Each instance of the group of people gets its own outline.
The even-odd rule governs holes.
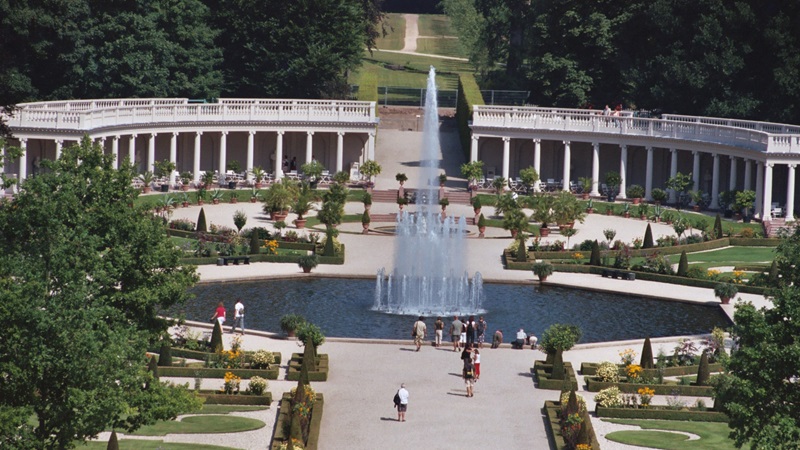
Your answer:
[[[242,335],[245,335],[244,320],[244,306],[240,298],[237,301],[234,307],[234,318],[230,333],[233,334],[238,326]],[[213,324],[215,321],[219,322],[221,328],[223,327],[226,321],[226,310],[223,302],[219,302],[217,307],[213,315],[210,320]]]
[[[480,316],[478,321],[475,320],[475,316],[469,316],[468,320],[462,321],[458,316],[454,316],[454,320],[451,322],[450,331],[451,338],[453,345],[453,351],[456,352],[467,345],[477,346],[482,349],[485,338],[485,334],[488,326],[483,316]],[[437,346],[441,345],[441,341],[438,341]]]

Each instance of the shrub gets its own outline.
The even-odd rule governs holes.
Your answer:
[[[715,219],[714,226],[714,230],[713,228],[714,233],[713,238],[715,239],[719,239],[723,237],[723,233],[721,220],[721,216],[717,212]]]
[[[688,258],[685,250],[681,252],[677,273],[677,276],[687,277],[688,265]]]
[[[649,337],[647,337],[644,342],[641,356],[640,363],[643,369],[653,369],[653,354],[652,349],[651,342]]]
[[[480,198],[481,197],[476,196],[473,200],[472,203],[473,209],[478,209],[482,208],[482,204]]]
[[[603,407],[617,407],[622,406],[622,400],[620,391],[618,387],[615,386],[604,389],[600,391],[595,395],[594,400],[597,404]]]
[[[310,254],[301,256],[298,261],[298,266],[304,269],[312,269],[316,267],[319,263],[319,257],[314,252]]]
[[[695,385],[700,386],[705,386],[709,385],[709,380],[710,376],[708,356],[707,352],[703,352],[699,362],[698,372]]]
[[[256,376],[250,378],[248,389],[247,391],[252,395],[261,395],[267,390],[268,386],[268,382],[266,379]]]
[[[714,288],[714,292],[716,297],[723,298],[732,298],[738,293],[738,289],[735,284],[727,283],[718,283]]]
[[[282,316],[280,320],[280,326],[283,331],[288,333],[296,331],[306,320],[303,316],[296,314],[287,314]]]
[[[534,274],[541,278],[546,277],[552,274],[554,270],[553,265],[545,261],[541,261],[543,262],[538,262],[533,265],[532,269]]]
[[[208,228],[207,229],[206,217],[204,212],[204,208],[201,208],[198,218],[196,231],[201,232],[207,232]]]
[[[210,346],[212,351],[216,353],[222,352],[224,348],[222,340],[222,329],[220,324],[218,320],[214,320],[214,327],[212,333],[211,341]]]
[[[247,217],[246,213],[242,210],[237,210],[233,216],[233,220],[238,232],[240,232],[245,225],[247,221]]]
[[[642,198],[644,195],[644,188],[640,185],[633,184],[628,187],[626,193],[628,197],[633,198]]]
[[[740,233],[740,237],[745,238],[752,238],[755,236],[755,232],[753,229],[749,228],[743,228]]]
[[[591,251],[592,246],[594,241],[590,239],[586,239],[576,246],[577,249],[581,251]]]
[[[196,227],[195,223],[187,219],[177,219],[169,222],[169,228],[184,231],[195,231]]]
[[[601,265],[600,248],[598,241],[594,240],[592,243],[590,259],[589,265],[599,266]]]
[[[667,193],[663,189],[659,188],[653,188],[651,191],[651,197],[652,197],[654,201],[661,203],[665,202],[668,196]]]
[[[619,382],[619,367],[615,363],[607,361],[603,361],[597,368],[596,375],[600,381],[605,382],[610,382],[614,383]]]
[[[706,279],[708,278],[706,270],[699,266],[690,266],[686,273],[686,277],[696,279]]]
[[[270,365],[274,363],[275,358],[273,353],[265,350],[258,350],[251,356],[250,361],[251,368],[256,369],[267,369]]]
[[[575,398],[577,405],[578,412],[587,411],[586,403],[585,399],[581,395],[575,394]],[[561,405],[567,405],[569,402],[571,394],[575,391],[562,391],[560,399]]]
[[[172,365],[171,348],[169,341],[164,341],[160,347],[159,354],[158,365],[164,367],[169,367]]]
[[[582,333],[579,327],[575,325],[561,324],[554,324],[545,330],[540,341],[540,347],[547,353],[552,355],[558,350],[568,351],[580,340]]]
[[[307,322],[303,322],[296,330],[297,339],[302,342],[306,343],[310,337],[315,347],[321,346],[325,342],[325,337],[321,330],[317,325]]]
[[[259,237],[259,233],[253,230],[250,235],[250,254],[259,254],[262,241]]]

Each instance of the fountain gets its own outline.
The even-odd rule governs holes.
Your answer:
[[[483,312],[482,305],[483,296],[481,274],[476,273],[471,284],[465,266],[465,218],[443,217],[438,208],[438,186],[440,144],[439,139],[439,126],[435,69],[431,66],[428,79],[424,113],[423,142],[420,154],[422,186],[418,189],[416,199],[417,210],[414,214],[404,210],[398,215],[396,227],[395,264],[393,272],[387,278],[384,267],[377,271],[374,310],[398,314],[421,315],[473,314]]]

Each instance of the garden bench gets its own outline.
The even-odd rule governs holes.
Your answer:
[[[217,263],[218,266],[223,265],[227,266],[229,262],[233,262],[234,265],[239,265],[241,261],[248,265],[250,264],[250,256],[222,256],[218,258]]]
[[[601,277],[610,277],[615,279],[620,278],[624,280],[628,280],[633,281],[635,280],[635,273],[627,271],[610,269],[603,269],[601,273]]]

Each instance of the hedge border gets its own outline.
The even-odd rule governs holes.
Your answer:
[[[553,446],[558,450],[566,449],[566,443],[561,435],[559,415],[561,408],[560,402],[550,401],[545,401],[543,411],[549,423],[546,427],[552,448]],[[600,446],[590,419],[588,432],[592,442],[592,450],[600,450]]]
[[[597,417],[601,417],[631,419],[653,419],[683,421],[712,422],[716,422],[725,423],[730,422],[728,416],[721,412],[708,410],[706,411],[701,411],[694,408],[686,408],[679,410],[672,410],[660,405],[652,405],[646,408],[637,409],[631,408],[620,408],[604,407],[597,405],[595,411]]]
[[[278,255],[255,254],[246,256],[250,256],[250,262],[265,262],[288,263],[297,263],[301,255]],[[182,264],[201,265],[217,264],[218,257],[187,257],[180,260]],[[319,264],[343,265],[345,261],[345,251],[344,244],[342,244],[342,251],[340,256],[328,256],[318,255]]]
[[[456,118],[462,149],[468,161],[470,160],[471,142],[471,131],[470,124],[472,117],[474,106],[479,105],[484,105],[485,103],[474,75],[465,73],[459,73],[458,77],[458,93],[456,109]]]
[[[205,404],[234,405],[264,405],[268,406],[272,404],[273,397],[272,393],[268,391],[259,396],[255,395],[242,394],[234,395],[216,393],[219,391],[209,392],[200,391],[198,394],[201,398],[205,399]]]
[[[540,360],[535,360],[534,366],[531,370],[537,382],[537,388],[548,390],[556,390],[561,391],[564,384],[564,380],[560,380],[552,379],[548,376],[552,374],[552,369],[553,365]],[[564,362],[564,366],[567,372],[570,385],[573,390],[578,391],[578,384],[576,374],[570,362]]]
[[[159,377],[212,378],[216,378],[220,379],[225,377],[225,373],[230,372],[237,376],[246,379],[257,376],[272,380],[277,380],[279,369],[276,365],[273,369],[237,369],[231,368],[227,369],[221,368],[203,368],[181,367],[159,367],[158,370]]]
[[[730,240],[730,245],[735,246],[744,246],[767,247],[776,247],[783,241],[779,238],[753,238],[731,237]]]
[[[329,358],[328,354],[320,354],[316,357],[318,358],[317,366],[319,370],[308,372],[309,381],[322,382],[327,381],[329,370]],[[300,374],[303,357],[303,353],[293,353],[288,365],[286,380],[291,381],[298,381],[300,377]]]
[[[176,347],[171,347],[170,352],[172,357],[191,359],[202,361],[205,361],[207,357],[211,357],[215,356],[215,352],[206,352]],[[273,356],[275,365],[280,365],[282,357],[280,352],[271,352]],[[159,348],[154,350],[150,350],[149,353],[159,354]]]
[[[668,377],[695,375],[698,373],[699,365],[688,365],[686,366],[681,366],[665,367],[664,369],[663,376]],[[600,363],[587,362],[582,362],[580,370],[582,375],[587,376],[595,376]],[[709,370],[711,373],[722,372],[724,369],[721,363],[713,363],[709,365]],[[643,373],[647,374],[654,378],[658,373],[658,369],[643,369]],[[621,374],[624,374],[625,365],[617,364]]]
[[[587,390],[591,392],[598,392],[604,389],[615,386],[619,388],[621,392],[628,393],[636,393],[639,388],[646,387],[654,390],[656,395],[676,395],[688,396],[705,397],[713,397],[713,388],[709,386],[674,385],[660,384],[646,384],[619,382],[618,383],[602,382],[593,377],[585,376]]]
[[[319,437],[324,406],[324,396],[320,393],[316,393],[316,401],[313,406],[311,415],[308,442],[305,447],[306,450],[316,450],[319,445]],[[280,401],[280,407],[270,447],[273,450],[278,450],[279,447],[287,438],[282,431],[285,427],[284,422],[290,419],[291,408],[290,407],[291,393],[284,393]]]

